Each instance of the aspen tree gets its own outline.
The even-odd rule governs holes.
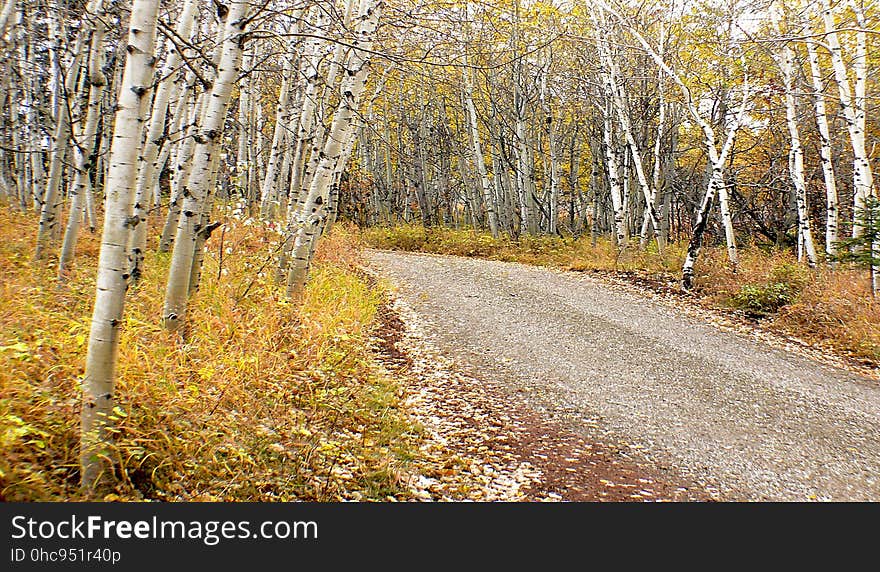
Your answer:
[[[238,125],[238,134],[235,170],[235,183],[238,191],[248,202],[248,208],[250,208],[250,198],[247,193],[248,185],[247,177],[248,149],[250,145],[250,88],[253,72],[239,83],[238,113],[237,117]],[[242,66],[243,70],[250,70],[253,50],[244,52]]]
[[[837,188],[832,156],[830,130],[826,111],[823,78],[815,42],[808,40],[806,44],[810,69],[810,78],[812,83],[817,129],[819,136],[819,151],[826,192],[826,210],[825,249],[827,254],[832,258],[836,253],[837,247],[839,222],[838,217],[839,209]]]
[[[615,235],[618,249],[625,249],[627,245],[627,233],[625,227],[623,200],[620,183],[620,173],[617,154],[614,149],[612,118],[612,104],[609,99],[605,106],[605,111],[603,121],[603,149],[605,153],[605,162],[612,203]]]
[[[143,101],[150,96],[155,62],[154,56],[158,3],[151,0],[134,0],[131,11],[125,66],[116,107],[115,124],[105,188],[106,195],[104,224],[98,266],[96,292],[86,360],[81,421],[81,483],[84,492],[90,495],[97,491],[111,470],[110,432],[115,404],[115,370],[125,297],[129,281],[126,247],[132,223],[132,206],[137,173],[137,159],[141,145]]]
[[[163,324],[166,329],[176,331],[184,320],[195,253],[202,213],[213,190],[211,186],[216,173],[219,145],[233,88],[241,65],[243,45],[245,40],[244,29],[247,24],[246,16],[249,4],[243,1],[234,1],[229,4],[222,35],[223,39],[217,74],[207,100],[204,121],[197,134],[190,173],[185,184],[181,216],[178,224],[166,289],[163,311]]]
[[[72,262],[83,215],[83,207],[92,191],[89,173],[95,162],[94,151],[104,89],[106,85],[106,78],[103,72],[104,56],[105,15],[101,12],[101,2],[96,2],[94,20],[87,73],[89,86],[87,112],[85,124],[74,148],[75,164],[75,173],[70,192],[70,209],[58,266],[59,278],[64,279]]]
[[[292,160],[288,212],[290,226],[296,208],[301,208],[314,169],[306,169],[306,151],[312,148],[312,154],[316,159],[323,144],[321,140],[320,131],[324,127],[316,122],[316,113],[319,103],[322,83],[332,88],[334,77],[329,77],[327,82],[322,82],[319,66],[321,59],[321,49],[322,42],[319,36],[326,24],[324,11],[317,4],[310,12],[306,29],[312,32],[315,37],[307,38],[303,47],[300,74],[305,80],[299,117],[295,122],[297,138]],[[356,0],[346,0],[346,26]],[[340,61],[343,55],[341,44],[334,53],[334,62]],[[283,261],[282,266],[287,263]]]
[[[67,101],[62,101],[62,97],[72,97],[75,93],[85,46],[91,27],[90,25],[83,25],[77,34],[73,49],[73,59],[67,74],[59,74],[55,91],[53,96],[57,96],[57,100],[52,107],[56,108],[55,125],[49,172],[45,188],[40,199],[40,217],[34,259],[38,261],[46,258],[50,240],[58,228],[60,203],[60,189],[62,182],[62,170],[70,143],[70,123],[69,106]],[[87,5],[85,19],[92,20],[103,0],[92,0]],[[56,62],[60,71],[60,62]],[[52,17],[49,22],[55,22]]]
[[[333,117],[321,155],[321,159],[310,185],[306,199],[297,214],[297,224],[292,252],[292,261],[287,281],[289,295],[298,295],[304,287],[311,258],[314,251],[314,238],[326,214],[327,203],[329,199],[329,188],[336,170],[344,167],[340,161],[343,150],[349,138],[353,137],[354,117],[369,74],[370,53],[375,33],[384,4],[383,0],[361,0],[355,41],[347,62],[340,90],[341,99]]]
[[[146,137],[145,147],[139,165],[134,208],[134,214],[138,219],[132,232],[129,251],[131,259],[131,278],[133,283],[137,283],[143,271],[144,255],[146,249],[148,225],[148,214],[159,168],[158,158],[162,147],[167,146],[165,135],[167,113],[170,101],[175,98],[179,88],[178,84],[172,77],[181,63],[182,55],[176,45],[170,38],[166,43],[166,59],[160,73],[161,82],[156,91]],[[196,9],[196,0],[185,0],[177,21],[174,34],[179,38],[189,40],[195,23]]]
[[[285,132],[288,127],[290,108],[289,101],[292,67],[291,58],[283,56],[282,76],[280,91],[277,102],[275,118],[275,124],[265,176],[261,188],[262,201],[261,210],[261,216],[266,220],[273,220],[277,215],[279,208],[279,173],[282,159],[282,147],[284,143]]]
[[[203,123],[208,109],[207,105],[210,98],[210,83],[213,79],[212,71],[219,63],[224,36],[224,26],[227,10],[226,5],[220,5],[218,16],[221,22],[216,31],[212,30],[213,20],[208,20],[205,24],[205,36],[217,35],[211,62],[211,68],[204,79],[203,91],[196,96],[190,112],[190,118],[186,126],[184,136],[179,146],[172,171],[171,186],[171,194],[168,211],[158,247],[159,252],[169,252],[176,236],[185,193],[187,190],[186,183],[191,172],[193,155],[200,127]],[[187,81],[191,86],[195,80],[194,70],[190,70]]]
[[[799,235],[809,266],[815,266],[817,262],[806,201],[807,197],[806,181],[804,174],[803,150],[801,145],[799,129],[797,121],[797,103],[794,89],[795,75],[795,54],[789,43],[784,42],[781,48],[781,52],[776,58],[782,73],[787,125],[790,137],[789,169],[795,192]],[[778,28],[782,29],[782,17],[778,12],[786,10],[783,3],[778,10],[772,8],[772,17],[775,21]]]
[[[693,287],[694,266],[702,245],[702,239],[708,220],[708,216],[715,194],[719,195],[729,260],[735,267],[737,262],[737,251],[728,202],[728,196],[724,178],[725,162],[733,147],[736,134],[742,124],[750,94],[750,89],[747,75],[742,86],[742,103],[728,128],[725,142],[719,152],[715,131],[701,114],[690,90],[677,73],[669,67],[650,43],[640,33],[627,23],[626,19],[602,0],[593,0],[622,24],[639,43],[656,64],[678,87],[683,97],[685,106],[703,132],[709,163],[710,173],[708,187],[697,211],[687,255],[682,268],[682,287],[687,290]]]
[[[620,73],[606,42],[597,35],[600,56],[604,61],[606,89],[611,99],[611,106],[616,112],[620,126],[628,146],[639,185],[642,191],[645,202],[646,217],[652,224],[658,246],[659,254],[663,255],[665,247],[661,233],[659,220],[654,203],[655,191],[651,186],[645,173],[640,151],[634,138],[626,104],[626,97],[623,85],[620,79]]]
[[[818,7],[823,21],[827,46],[830,53],[835,82],[838,88],[839,101],[850,137],[854,163],[853,170],[855,192],[854,197],[854,211],[856,215],[863,208],[865,197],[874,194],[873,175],[869,159],[866,151],[865,132],[860,113],[857,109],[854,100],[862,101],[863,93],[860,81],[857,76],[857,91],[855,99],[853,96],[831,7],[830,0],[823,0]],[[853,236],[858,237],[862,231],[857,216],[853,228]],[[859,73],[865,73],[860,62],[857,66]]]
[[[464,100],[467,111],[471,145],[481,189],[486,207],[489,228],[493,237],[498,238],[500,234],[495,202],[490,184],[480,139],[477,115],[473,99],[473,91],[472,70],[466,66],[463,71],[464,83]]]

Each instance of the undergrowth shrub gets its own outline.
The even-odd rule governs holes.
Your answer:
[[[781,308],[795,302],[810,279],[809,271],[803,266],[790,262],[785,262],[777,266],[771,267],[767,280],[756,284],[746,284],[740,287],[739,291],[732,296],[732,305],[753,315],[761,317],[776,313]]]
[[[373,338],[376,313],[384,294],[358,272],[360,242],[357,233],[341,224],[321,243],[301,305],[288,302],[273,281],[273,262],[280,236],[262,226],[228,218],[208,243],[201,288],[190,301],[184,335],[170,334],[159,327],[168,255],[148,255],[144,280],[128,293],[117,372],[118,419],[114,449],[119,484],[107,500],[314,500],[383,499],[388,495],[406,496],[405,469],[415,453],[417,433],[400,410],[398,383],[376,362]],[[31,216],[0,208],[0,409],[0,498],[7,500],[77,500],[80,390],[93,296],[98,238],[84,231],[71,281],[63,286],[56,281],[54,268],[30,264],[35,222]]]

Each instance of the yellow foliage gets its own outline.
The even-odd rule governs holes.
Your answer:
[[[227,228],[214,234],[208,245],[201,290],[193,297],[183,338],[158,326],[168,255],[148,255],[145,279],[128,293],[117,374],[118,407],[112,412],[117,429],[115,448],[119,482],[113,498],[120,500],[334,500],[403,494],[397,478],[412,453],[412,429],[398,411],[396,383],[376,363],[371,338],[382,293],[355,270],[358,246],[353,234],[343,227],[322,241],[301,308],[284,300],[282,288],[273,284],[271,257],[279,238],[272,232],[227,219]],[[34,219],[0,207],[0,393],[0,500],[60,500],[77,499],[80,389],[94,286],[98,238],[83,232],[77,265],[68,285],[58,284],[53,269],[30,265]],[[345,467],[346,479],[337,476],[332,467]],[[365,440],[385,447],[364,447]]]

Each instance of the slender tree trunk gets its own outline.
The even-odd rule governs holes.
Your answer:
[[[251,103],[250,88],[251,77],[242,80],[239,85],[238,118],[238,144],[236,156],[236,163],[234,180],[239,194],[249,203],[247,174],[248,154],[248,149],[250,145],[250,107]],[[244,53],[242,67],[244,71],[251,68],[252,57],[251,53]]]
[[[323,143],[318,140],[322,125],[316,125],[316,114],[320,97],[321,78],[319,65],[322,54],[320,50],[321,40],[316,37],[307,40],[303,49],[301,72],[306,80],[299,117],[296,122],[297,138],[292,162],[289,194],[288,217],[292,219],[295,208],[300,208],[312,174],[306,166],[306,154],[309,148],[316,159]],[[316,5],[312,10],[310,16],[310,30],[318,35],[325,24],[323,11]],[[350,14],[354,0],[346,0],[346,13]],[[342,59],[343,53],[338,48],[334,54],[334,58]]]
[[[219,148],[232,91],[241,65],[242,55],[243,35],[249,3],[239,0],[230,3],[222,34],[222,49],[217,74],[207,101],[204,121],[196,138],[196,143],[193,153],[193,162],[183,193],[182,215],[179,220],[168,278],[163,309],[163,324],[166,329],[176,331],[184,320],[196,247],[202,214],[212,190],[211,186],[215,180]]]
[[[126,62],[115,113],[115,124],[105,188],[106,196],[105,214],[97,277],[96,293],[86,360],[81,419],[81,485],[85,494],[92,495],[110,478],[112,455],[109,430],[113,423],[115,402],[115,370],[125,297],[129,282],[126,247],[132,222],[132,206],[143,121],[143,101],[149,98],[154,69],[154,56],[158,3],[151,0],[134,0],[130,19]]]
[[[628,115],[628,110],[626,104],[626,97],[623,86],[619,79],[619,72],[605,42],[600,42],[600,48],[606,62],[606,70],[612,101],[612,105],[616,110],[619,122],[630,151],[630,155],[645,202],[646,218],[650,220],[657,241],[659,254],[663,255],[665,248],[660,231],[660,225],[654,202],[655,191],[651,187],[644,170],[640,151],[634,137]],[[643,225],[642,240],[646,240],[647,234],[647,225]]]
[[[83,203],[92,192],[89,172],[95,164],[95,150],[97,130],[106,79],[103,72],[104,56],[103,42],[105,31],[102,13],[96,13],[91,43],[88,72],[89,93],[88,98],[87,114],[84,127],[78,142],[74,149],[76,163],[74,180],[70,193],[70,210],[58,267],[59,279],[64,280],[74,256],[83,210]]]
[[[838,197],[835,174],[832,159],[831,138],[825,105],[824,85],[817,51],[814,42],[806,41],[815,106],[816,122],[820,140],[819,149],[826,192],[826,219],[825,250],[829,257],[833,257],[837,250],[836,242],[838,241],[839,214]]]
[[[703,198],[697,214],[682,271],[682,286],[685,290],[689,290],[693,287],[694,267],[702,245],[702,238],[708,221],[709,211],[715,195],[725,186],[724,177],[724,164],[734,145],[735,137],[744,116],[747,105],[749,91],[747,85],[744,89],[743,101],[737,116],[729,130],[721,152],[712,158],[712,166],[707,190]],[[714,142],[708,149],[715,150]]]
[[[799,247],[806,256],[809,266],[814,267],[817,263],[816,253],[810,226],[809,214],[807,208],[807,192],[804,174],[803,152],[797,120],[797,103],[794,91],[795,71],[794,50],[786,43],[782,48],[778,61],[782,73],[785,95],[786,119],[790,137],[789,168],[795,192],[798,222]]]
[[[478,120],[473,99],[473,84],[471,74],[471,70],[466,68],[463,72],[464,76],[464,96],[470,134],[470,140],[481,191],[483,195],[490,232],[494,238],[499,238],[499,230],[498,219],[486,166],[479,134]]]
[[[165,78],[157,89],[147,132],[144,152],[140,160],[135,199],[134,213],[138,220],[132,232],[130,249],[131,265],[130,273],[133,284],[137,284],[143,272],[144,254],[146,250],[149,208],[158,176],[158,159],[162,145],[167,145],[165,134],[167,113],[170,102],[179,90],[178,83],[172,79],[183,57],[170,39],[166,45],[166,60],[159,77]],[[196,0],[185,0],[174,33],[180,38],[189,40],[195,23]]]
[[[298,295],[304,287],[314,247],[313,237],[319,229],[324,217],[330,183],[336,170],[341,168],[340,159],[344,147],[349,138],[353,136],[354,116],[369,73],[370,52],[374,36],[384,4],[383,0],[361,0],[356,39],[348,60],[340,91],[342,98],[336,111],[323,148],[322,157],[311,183],[304,205],[297,213],[297,226],[292,252],[292,262],[288,276],[288,295]]]
[[[290,109],[289,101],[291,66],[290,58],[285,57],[279,96],[277,102],[274,133],[264,180],[261,189],[262,198],[261,215],[265,220],[273,220],[279,212],[279,180],[280,163],[282,159],[282,147],[284,143],[284,133],[288,126]]]
[[[66,76],[59,75],[58,79],[63,85],[59,84],[57,92],[63,86],[63,93],[59,93],[58,101],[55,105],[57,109],[49,172],[45,190],[41,197],[39,226],[34,259],[38,261],[46,258],[50,240],[58,228],[61,196],[62,171],[70,142],[70,122],[69,103],[75,97],[77,82],[85,49],[85,43],[91,29],[87,21],[95,16],[103,0],[91,0],[86,8],[86,14],[73,48],[73,60]]]
[[[606,105],[603,123],[603,146],[605,153],[605,161],[612,203],[615,238],[617,249],[625,249],[627,245],[624,216],[624,210],[620,184],[618,158],[613,148],[614,144],[611,116],[612,112],[610,100]]]
[[[869,159],[866,152],[865,133],[862,120],[853,98],[831,7],[829,0],[822,0],[820,10],[825,30],[825,38],[830,52],[834,75],[838,90],[840,105],[848,130],[854,158],[854,168],[853,172],[855,193],[854,202],[854,216],[858,218],[858,213],[863,210],[866,197],[873,194],[873,175]],[[856,218],[853,227],[853,237],[861,236],[862,228]],[[856,100],[864,101],[862,89],[857,75],[857,89]],[[857,56],[857,73],[865,73]]]
[[[169,252],[173,244],[180,216],[183,197],[183,193],[190,169],[196,136],[199,126],[199,118],[206,98],[198,96],[192,107],[185,131],[185,135],[179,146],[172,170],[171,187],[168,210],[158,248],[158,252]],[[181,114],[186,113],[185,109],[181,110]]]

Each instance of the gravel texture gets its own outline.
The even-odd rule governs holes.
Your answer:
[[[370,251],[371,265],[397,287],[397,297],[423,322],[424,336],[462,371],[528,405],[531,410],[589,442],[613,442],[634,460],[695,482],[712,497],[723,500],[802,500],[880,501],[880,386],[876,379],[820,362],[721,328],[686,312],[586,275],[515,264],[455,257]]]

